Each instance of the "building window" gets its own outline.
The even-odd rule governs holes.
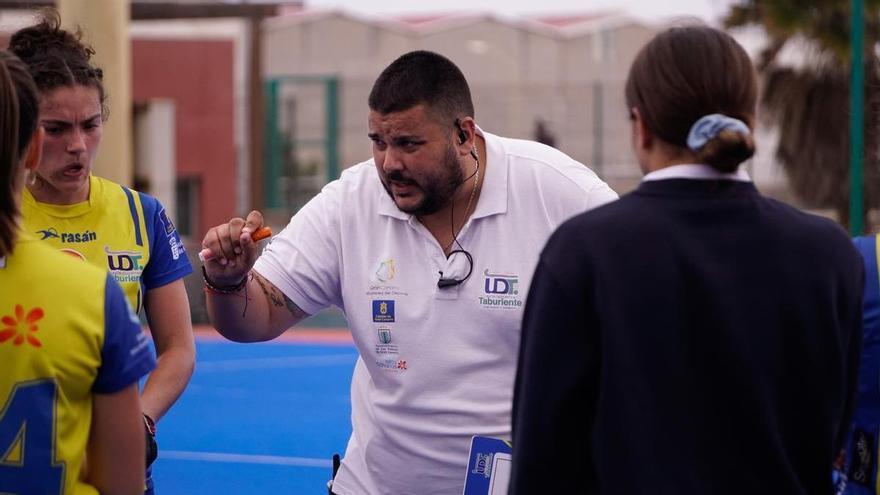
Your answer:
[[[175,223],[179,234],[184,237],[190,237],[195,233],[199,231],[198,227],[200,196],[200,182],[198,177],[179,177],[176,182],[176,208],[177,216]]]

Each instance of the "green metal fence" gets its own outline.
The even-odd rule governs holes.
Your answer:
[[[295,212],[315,193],[314,184],[303,188],[304,181],[316,178],[315,169],[322,168],[321,185],[339,177],[339,85],[337,76],[284,76],[267,79],[264,90],[266,114],[264,193],[267,208]],[[284,126],[281,119],[283,112],[289,124],[302,120],[303,116],[297,113],[297,98],[306,100],[306,104],[314,104],[311,98],[296,94],[301,88],[309,88],[323,93],[323,108],[322,115],[305,116],[323,121],[323,131],[320,136],[301,136],[293,124]],[[316,150],[321,157],[313,160],[311,169],[307,169],[303,162],[302,156],[309,153],[314,156]]]

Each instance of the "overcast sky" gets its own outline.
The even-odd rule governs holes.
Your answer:
[[[682,16],[695,16],[714,24],[726,11],[732,0],[484,0],[310,0],[304,0],[306,6],[314,8],[342,8],[349,11],[367,15],[410,14],[414,13],[489,12],[505,15],[577,13],[614,10],[628,13],[649,21],[663,21]]]

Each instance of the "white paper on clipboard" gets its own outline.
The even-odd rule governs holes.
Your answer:
[[[493,458],[491,475],[488,495],[507,495],[511,472],[512,462],[512,458],[510,454],[502,453],[496,453]]]

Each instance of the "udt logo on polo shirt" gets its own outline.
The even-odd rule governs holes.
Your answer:
[[[374,322],[380,322],[384,323],[395,322],[395,300],[372,300],[372,313]]]

